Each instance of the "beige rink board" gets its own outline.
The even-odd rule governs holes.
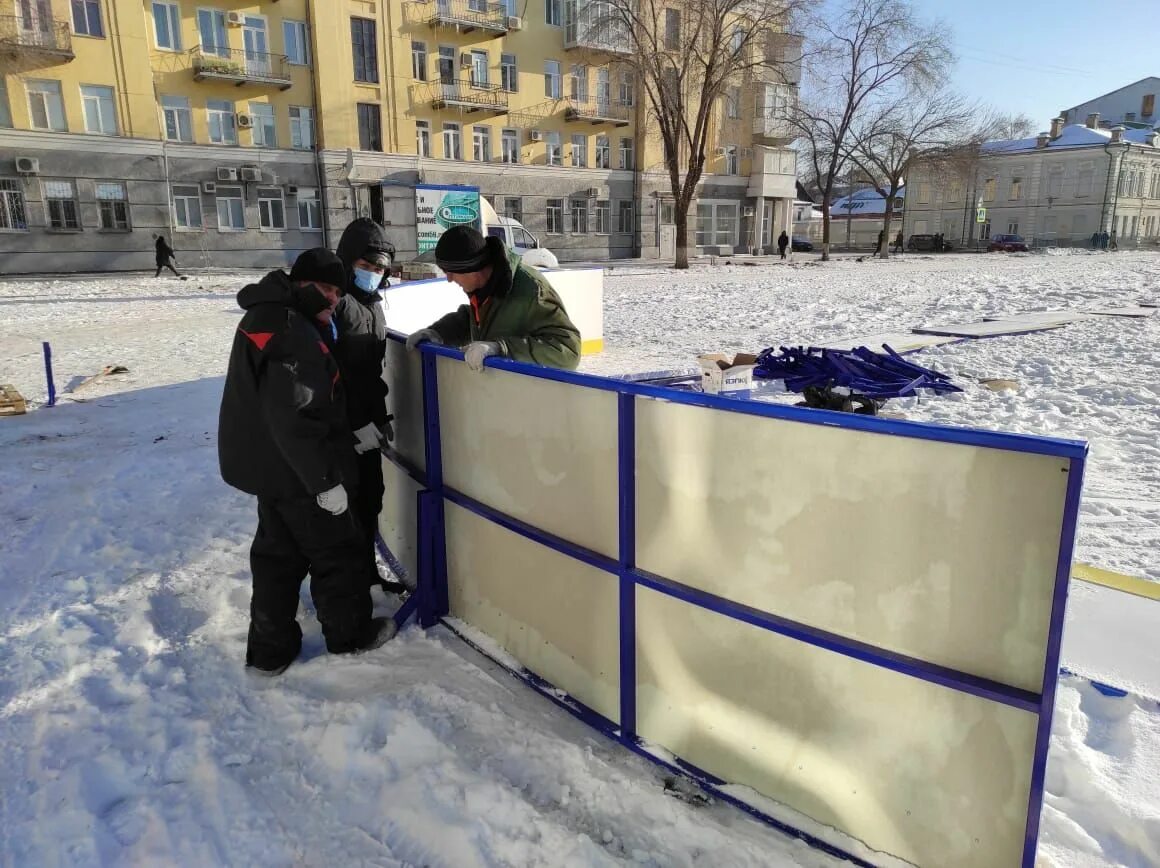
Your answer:
[[[494,369],[472,372],[462,362],[442,357],[438,360],[439,405],[444,483],[486,505],[550,533],[615,559],[618,555],[618,521],[617,394]]]
[[[637,730],[641,737],[732,783],[741,784],[859,840],[874,849],[931,868],[1003,868],[1020,865],[1038,716],[916,679],[778,635],[640,587],[637,591]]]
[[[1062,459],[719,411],[640,398],[636,400],[637,564],[643,569],[730,600],[879,647],[1032,691],[1041,691],[1068,467]]]
[[[396,437],[391,445],[399,454],[420,469],[425,469],[425,441],[423,423],[423,391],[420,353],[416,351],[406,351],[404,344],[389,339],[386,346],[385,365],[385,379],[390,390],[387,399],[389,411],[395,416],[392,425]]]
[[[450,614],[487,634],[522,665],[611,720],[619,721],[619,579],[510,531],[450,502],[445,505]]]
[[[378,528],[384,542],[408,573],[406,583],[413,587],[418,579],[418,532],[417,517],[418,509],[417,496],[421,488],[411,477],[384,457],[382,461],[385,487],[382,509],[378,519]]]

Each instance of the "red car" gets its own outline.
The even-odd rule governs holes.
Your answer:
[[[1029,252],[1030,248],[1025,241],[1022,236],[1011,234],[999,234],[992,238],[988,247],[988,252]]]

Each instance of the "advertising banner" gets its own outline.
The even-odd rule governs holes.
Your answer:
[[[439,238],[447,229],[457,225],[470,225],[482,231],[479,187],[470,186],[433,185],[417,185],[415,189],[418,254],[433,250]]]

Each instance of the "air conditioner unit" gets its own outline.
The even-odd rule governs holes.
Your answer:
[[[238,180],[238,174],[237,169],[226,167],[217,167],[217,177],[218,181],[224,181],[233,182]]]
[[[262,173],[260,168],[256,167],[242,167],[240,171],[240,176],[242,181],[251,182],[260,182],[262,179]]]
[[[742,216],[749,217],[754,216],[755,212],[755,208],[752,206],[744,206],[742,212]]]
[[[201,184],[201,192],[208,194],[216,194],[216,189],[217,185],[216,182],[208,181]]]
[[[250,129],[253,125],[253,117],[247,114],[239,113],[236,118],[238,127],[242,129]]]
[[[586,192],[587,198],[592,199],[597,198],[600,194],[599,188],[588,188]]]
[[[286,185],[286,194],[289,196],[297,196],[298,192],[298,185]]]
[[[716,156],[724,156],[727,150],[723,147],[717,147],[714,152]]]
[[[509,16],[507,19],[507,28],[511,31],[521,31],[523,28],[523,18],[516,16]]]
[[[40,170],[40,164],[37,158],[22,156],[15,157],[16,172],[23,174],[39,174]]]
[[[460,66],[463,68],[470,68],[472,64],[472,58],[471,54],[467,53],[461,53],[459,57]]]
[[[542,137],[541,131],[537,129],[530,129],[528,132],[528,139],[532,142],[536,142],[541,141]]]
[[[245,19],[245,13],[234,11],[226,12],[226,22],[228,26],[238,27],[243,26]]]

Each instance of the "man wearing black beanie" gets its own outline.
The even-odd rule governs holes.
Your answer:
[[[507,249],[499,238],[485,237],[471,226],[454,226],[441,235],[435,249],[436,264],[467,294],[469,303],[446,315],[431,326],[409,336],[406,348],[413,349],[424,340],[463,348],[466,363],[473,371],[483,371],[485,358],[498,355],[518,361],[571,370],[579,366],[580,338],[578,330],[569,318],[560,299],[547,280],[535,269],[523,264],[519,255]]]
[[[393,619],[372,619],[365,562],[361,555],[361,528],[348,506],[349,492],[356,484],[354,440],[346,414],[344,387],[331,351],[334,344],[331,319],[347,276],[339,258],[329,251],[318,247],[299,256],[288,276],[280,269],[238,292],[238,304],[246,311],[234,336],[219,417],[219,463],[223,479],[232,486],[257,497],[259,523],[251,551],[252,591],[246,665],[257,673],[276,675],[285,670],[300,652],[302,633],[296,619],[301,581],[310,573],[311,594],[329,652],[346,654],[377,647],[395,635]]]

